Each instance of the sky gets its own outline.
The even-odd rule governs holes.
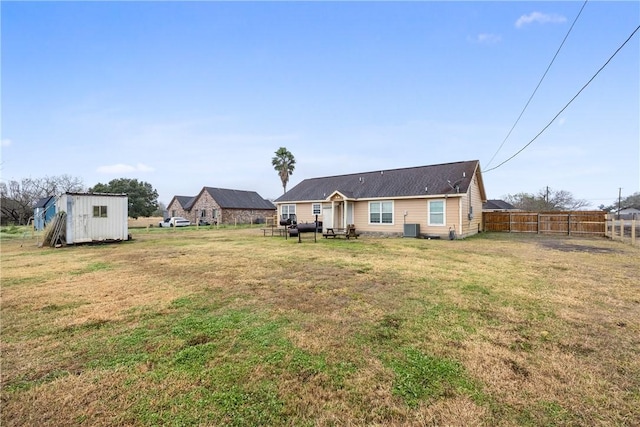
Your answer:
[[[148,182],[159,192],[159,201],[167,205],[175,195],[194,196],[205,186],[254,191],[271,200],[283,194],[282,184],[270,161],[278,147],[286,147],[297,160],[287,188],[310,178],[479,159],[488,199],[498,199],[521,192],[534,193],[546,188],[568,191],[594,208],[640,191],[640,31],[624,44],[640,23],[640,1],[486,2],[268,2],[127,2],[0,2],[1,29],[1,181],[68,175],[80,178],[87,188],[122,177]],[[539,83],[539,87],[519,120],[519,116]],[[519,155],[502,164],[531,141]],[[622,45],[611,61],[597,73]]]

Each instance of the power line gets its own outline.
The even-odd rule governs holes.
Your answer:
[[[589,0],[585,0],[579,12],[575,18],[572,24],[548,66],[538,83],[515,122],[502,142],[487,164],[487,168],[488,167],[502,148],[523,115],[543,81],[567,39],[577,21],[586,5]]]
[[[495,170],[514,158],[523,151],[539,137],[555,120],[581,93],[595,78],[610,62],[617,54],[640,29],[640,24],[624,42],[590,79],[573,97],[549,122],[538,134],[513,155],[494,167],[483,171],[484,173]]]

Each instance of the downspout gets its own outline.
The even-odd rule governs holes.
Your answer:
[[[462,214],[462,197],[459,197],[458,200],[458,204],[459,220],[458,229],[461,236],[462,238],[464,235],[462,224],[463,219]]]

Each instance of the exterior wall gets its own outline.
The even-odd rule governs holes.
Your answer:
[[[465,204],[460,201],[466,197],[463,195],[452,197],[389,200],[393,200],[393,224],[369,224],[369,200],[346,202],[353,205],[353,222],[358,232],[375,235],[400,236],[404,235],[404,224],[420,224],[420,234],[437,236],[448,238],[450,228],[455,228],[457,236],[461,236],[460,232],[462,228],[460,207]],[[441,226],[428,225],[428,200],[445,200],[445,224]],[[284,204],[295,204],[298,223],[315,222],[315,216],[312,212],[312,205],[320,202],[304,202],[302,203],[282,203],[278,205],[278,217],[281,213],[280,206]],[[474,207],[474,221],[476,221],[476,209],[481,209],[481,201],[478,207]],[[326,224],[326,220],[322,215],[318,215],[318,220]],[[321,206],[331,206],[331,202],[322,202]],[[472,233],[463,230],[462,238]],[[339,227],[343,224],[333,223],[334,227]],[[464,218],[468,219],[465,212]],[[482,218],[479,213],[477,217]],[[474,231],[477,232],[477,225]]]
[[[457,233],[459,237],[465,237],[476,234],[482,230],[482,202],[479,184],[476,175],[473,180],[466,195],[461,200],[461,226]],[[472,217],[468,216],[472,211]]]
[[[296,205],[296,217],[298,223],[310,223],[315,221],[315,216],[312,211],[312,207],[314,203],[319,203],[321,206],[320,214],[318,216],[318,221],[323,221],[322,210],[322,206],[330,206],[332,203],[322,202],[306,202],[302,203],[281,203],[285,205],[294,204]],[[281,210],[279,206],[277,212],[279,219],[281,214]]]
[[[56,212],[64,211],[67,213],[66,244],[84,243],[96,241],[123,240],[128,240],[128,198],[124,196],[115,196],[88,194],[64,194],[56,202]],[[107,212],[107,217],[93,217],[93,206],[106,206]]]
[[[454,227],[457,231],[459,228],[459,201],[460,197],[450,197],[446,198],[432,198],[406,199],[394,200],[393,211],[393,224],[369,224],[369,201],[359,201],[355,203],[354,214],[354,223],[359,232],[375,234],[395,235],[402,236],[404,233],[404,224],[419,224],[421,234],[444,237],[448,236],[450,227]],[[445,200],[445,224],[441,226],[428,225],[428,200]],[[403,215],[406,211],[407,215]]]
[[[212,198],[208,191],[202,191],[201,193],[191,208],[189,213],[190,217],[186,217],[194,224],[198,223],[199,219],[207,220],[211,225],[218,222],[222,223],[225,221],[220,221],[221,209],[217,202]]]
[[[34,229],[39,231],[44,229],[45,227],[51,220],[55,215],[56,212],[55,199],[51,199],[43,208],[34,208]]]
[[[193,223],[194,219],[190,216],[192,216],[190,212],[184,210],[176,198],[167,206],[167,215],[170,217],[176,216],[177,217],[183,217],[189,220]]]
[[[225,224],[242,224],[265,223],[267,218],[272,217],[276,211],[269,209],[265,210],[255,209],[254,210],[248,209],[223,209],[221,212],[221,218],[220,223]]]

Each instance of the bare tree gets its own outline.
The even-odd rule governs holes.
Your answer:
[[[50,196],[58,196],[66,192],[78,192],[85,191],[84,185],[81,179],[72,177],[68,175],[39,178],[24,178],[19,181],[12,180],[7,182],[0,182],[0,195],[1,199],[0,210],[3,222],[12,222],[19,225],[23,225],[27,223],[32,216],[34,207],[39,199]]]
[[[512,195],[507,195],[505,199],[514,206],[519,209],[527,211],[539,212],[546,211],[567,211],[578,210],[589,205],[588,201],[574,198],[571,192],[564,190],[554,190],[548,187],[539,190],[536,195],[528,193],[519,193]]]

